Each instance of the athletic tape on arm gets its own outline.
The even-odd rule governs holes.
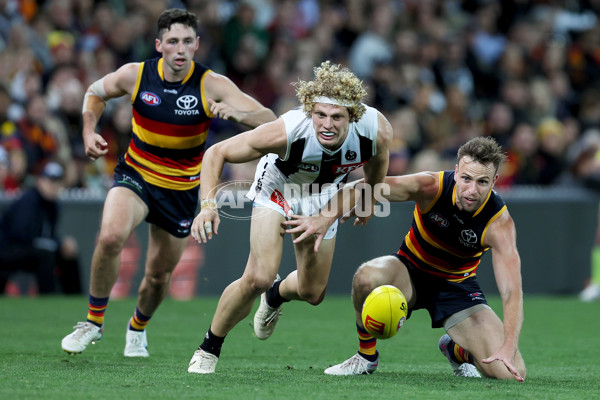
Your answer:
[[[104,104],[109,99],[106,92],[104,88],[104,77],[92,83],[85,94],[83,103],[82,112],[89,111],[88,105],[89,97],[93,95],[100,99]]]

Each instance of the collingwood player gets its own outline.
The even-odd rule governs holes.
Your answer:
[[[226,335],[235,325],[249,314],[256,298],[261,296],[259,309],[254,317],[254,329],[258,339],[266,339],[272,334],[281,312],[281,304],[291,300],[301,300],[317,306],[324,298],[333,256],[337,222],[332,222],[328,230],[303,241],[295,234],[294,248],[298,267],[283,280],[278,279],[285,229],[282,225],[288,216],[317,214],[338,191],[338,184],[343,184],[350,172],[362,167],[366,184],[374,185],[382,181],[387,172],[389,161],[389,146],[393,135],[391,125],[379,111],[363,104],[362,100],[366,94],[361,81],[348,69],[327,61],[314,69],[315,77],[312,81],[295,81],[296,90],[301,106],[284,114],[277,120],[212,146],[205,155],[201,180],[201,211],[192,224],[192,236],[198,241],[204,243],[218,233],[219,220],[215,191],[225,163],[242,163],[261,158],[248,196],[254,203],[251,224],[250,253],[243,276],[232,283],[224,290],[204,341],[191,359],[188,371],[194,373],[214,373],[222,345]],[[375,203],[363,197],[366,212],[362,218],[364,224],[373,213]],[[303,190],[289,190],[290,186],[301,186]]]

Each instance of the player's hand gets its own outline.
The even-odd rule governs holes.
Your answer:
[[[355,218],[353,226],[357,226],[359,225],[365,226],[370,219],[374,213],[374,207],[375,203],[374,200],[367,200],[361,195],[356,204],[352,209],[347,212],[340,218],[340,222],[343,223],[350,219]]]
[[[318,252],[320,245],[324,238],[327,231],[335,219],[332,221],[328,218],[321,215],[309,216],[290,214],[289,219],[283,222],[284,227],[286,227],[286,233],[302,233],[292,242],[296,244],[311,238],[315,241],[314,247],[314,251]]]
[[[487,364],[491,363],[495,361],[501,361],[510,372],[516,380],[520,382],[524,382],[524,380],[514,366],[512,361],[513,357],[508,356],[500,349],[493,354],[489,357],[480,361]]]
[[[83,136],[85,153],[90,159],[94,161],[100,157],[105,155],[108,151],[108,144],[103,138],[103,137],[95,132],[92,131],[87,133],[84,132]]]
[[[203,207],[200,213],[195,218],[192,225],[191,230],[192,237],[199,243],[207,243],[213,236],[218,234],[218,228],[220,224],[220,218],[219,218],[216,206],[214,207]]]
[[[215,117],[235,122],[239,122],[241,119],[241,112],[226,103],[220,102],[216,102],[212,99],[208,99],[209,108],[211,112]]]

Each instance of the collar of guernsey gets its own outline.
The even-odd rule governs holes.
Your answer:
[[[133,111],[132,126],[132,138],[124,158],[126,163],[137,171],[145,181],[159,187],[176,190],[188,190],[198,186],[202,160],[206,140],[212,115],[205,97],[204,82],[211,69],[194,62],[185,78],[180,82],[171,83],[163,80],[163,58],[140,62],[135,89],[131,98]]]

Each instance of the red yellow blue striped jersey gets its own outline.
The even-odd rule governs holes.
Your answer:
[[[211,70],[193,61],[189,72],[181,82],[166,82],[163,75],[163,58],[156,58],[140,63],[136,84],[131,99],[133,109],[132,128],[132,137],[124,157],[126,163],[137,171],[146,182],[162,188],[177,190],[188,190],[198,186],[202,159],[210,123],[212,117],[204,92],[204,79]]]
[[[428,273],[453,282],[460,282],[475,275],[483,255],[489,248],[484,245],[485,234],[491,223],[495,220],[507,209],[503,199],[492,189],[484,202],[474,213],[462,212],[456,205],[456,190],[454,178],[455,171],[440,171],[439,188],[436,197],[426,209],[422,210],[416,205],[413,214],[413,220],[412,225],[397,254],[405,258],[418,268]]]

